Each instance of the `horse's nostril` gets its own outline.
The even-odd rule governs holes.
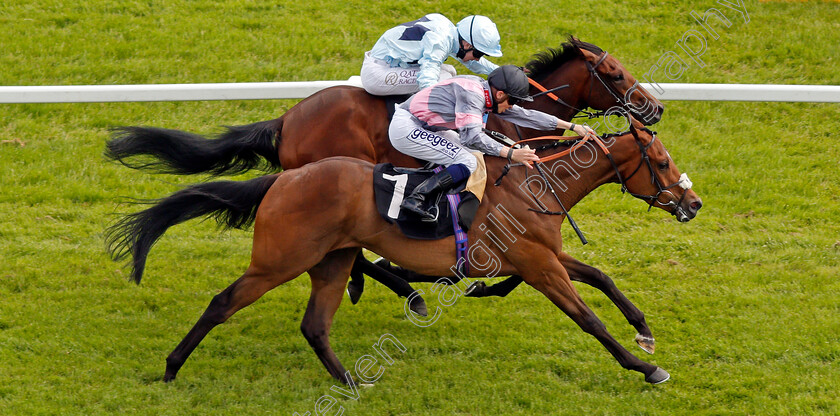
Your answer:
[[[702,201],[698,201],[691,202],[690,206],[691,210],[695,212],[699,211],[700,208],[702,208]]]

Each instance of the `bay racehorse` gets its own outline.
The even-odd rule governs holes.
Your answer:
[[[330,158],[295,169],[242,182],[223,181],[203,183],[180,190],[145,210],[127,216],[107,230],[108,246],[115,259],[133,256],[132,276],[139,284],[150,247],[169,227],[192,218],[213,215],[223,226],[236,227],[255,223],[251,263],[241,277],[214,298],[196,324],[166,360],[165,381],[173,380],[185,361],[210,330],[270,290],[308,271],[313,288],[300,329],[331,376],[347,384],[355,383],[331,349],[329,335],[333,317],[341,301],[351,267],[360,250],[364,247],[406,268],[429,275],[452,276],[455,269],[454,237],[431,241],[405,238],[396,225],[385,222],[374,207],[372,163],[354,158]],[[576,260],[563,251],[560,229],[564,219],[560,205],[569,209],[598,186],[611,182],[621,183],[622,189],[684,222],[694,218],[702,204],[685,175],[680,173],[664,146],[654,133],[633,122],[630,131],[622,135],[580,138],[570,150],[558,141],[536,148],[543,162],[538,170],[506,165],[506,159],[488,157],[487,172],[494,177],[507,173],[497,186],[488,186],[478,212],[468,237],[474,242],[491,234],[516,236],[506,246],[487,244],[481,251],[470,250],[470,277],[483,277],[489,274],[516,275],[548,298],[586,332],[596,337],[624,368],[642,373],[648,383],[661,383],[670,377],[666,371],[634,356],[608,333],[605,326],[580,298],[571,282],[573,276],[604,291],[618,306],[642,338],[651,334],[643,315],[604,274]],[[544,181],[562,181],[568,189],[558,194],[534,190],[537,172]],[[557,166],[577,166],[575,173]],[[547,180],[544,172],[554,176]]]
[[[116,129],[114,136],[106,145],[106,156],[129,167],[173,174],[190,174],[209,173],[215,175],[240,173],[267,164],[270,169],[291,169],[332,156],[349,156],[375,163],[389,162],[401,167],[421,167],[422,162],[396,151],[388,138],[387,98],[367,94],[361,87],[339,86],[320,91],[296,104],[279,118],[241,126],[228,127],[227,132],[212,140],[187,132],[151,127],[125,127]],[[597,46],[571,38],[558,49],[550,49],[537,55],[525,66],[532,80],[548,89],[569,86],[520,105],[549,113],[566,120],[589,107],[599,110],[622,109],[647,124],[653,124],[661,118],[664,106],[638,83],[619,61]],[[491,115],[487,124],[488,129],[500,132],[510,137],[531,138],[546,133],[528,129],[516,130],[514,125]],[[540,92],[539,88],[531,86],[533,95]]]
[[[113,139],[107,143],[106,156],[129,167],[176,174],[195,174],[208,172],[215,175],[241,172],[256,167],[293,169],[331,156],[349,156],[375,163],[390,162],[398,166],[419,167],[422,162],[402,154],[392,147],[388,138],[387,100],[354,87],[333,87],[319,92],[295,105],[280,118],[242,126],[228,127],[228,132],[212,140],[186,132],[150,127],[126,127],[117,129]],[[550,89],[568,86],[521,105],[552,114],[564,120],[569,120],[578,113],[589,107],[603,111],[614,109],[625,111],[648,124],[658,122],[665,106],[641,86],[618,60],[597,46],[569,36],[568,42],[538,54],[525,66],[534,84],[531,93],[541,93],[540,87]],[[360,255],[349,292],[355,304],[363,286],[362,272],[371,275],[401,296],[406,296],[414,290],[395,276],[411,281],[435,281],[437,277],[424,276],[384,265],[375,266]],[[491,114],[486,127],[510,137],[529,138],[546,133],[527,129],[519,129]],[[515,278],[491,291],[483,286],[477,286],[470,296],[504,295],[522,281]],[[422,299],[418,298],[412,308],[423,313]]]

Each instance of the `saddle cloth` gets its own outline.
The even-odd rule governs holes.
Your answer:
[[[391,223],[396,223],[402,232],[409,238],[422,239],[439,239],[454,235],[453,222],[447,199],[443,194],[435,195],[429,202],[435,206],[438,214],[435,222],[423,222],[416,216],[405,212],[399,206],[416,186],[434,174],[433,170],[425,169],[414,169],[395,167],[389,163],[375,165],[374,171],[374,192],[377,209],[382,218]],[[460,223],[464,230],[468,230],[475,217],[479,204],[479,200],[472,192],[466,191],[463,184],[451,192],[460,194],[461,202],[457,209]]]

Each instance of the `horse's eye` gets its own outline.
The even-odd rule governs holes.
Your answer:
[[[667,170],[669,166],[669,162],[667,161],[665,161],[658,164],[659,169],[665,171],[663,170]]]
[[[624,75],[622,74],[618,74],[618,75],[613,77],[614,81],[618,82],[624,80]]]

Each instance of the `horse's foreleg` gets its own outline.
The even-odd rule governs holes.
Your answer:
[[[268,291],[279,285],[288,281],[300,274],[295,272],[283,274],[277,273],[260,273],[249,269],[246,273],[227,288],[213,298],[206,310],[186,336],[166,359],[166,370],[163,381],[168,382],[174,379],[177,373],[189,356],[197,346],[212,329],[225,321],[237,311],[251,304]]]
[[[338,308],[342,299],[344,289],[358,249],[353,248],[334,251],[329,253],[322,261],[309,270],[312,286],[311,295],[301,325],[301,331],[316,354],[328,371],[333,377],[346,384],[354,383],[352,378],[342,365],[331,348],[329,341],[329,334],[334,314]]]
[[[596,288],[604,293],[620,310],[631,325],[639,332],[634,339],[644,351],[653,354],[655,349],[655,340],[642,312],[618,289],[611,278],[598,269],[583,263],[562,252],[558,258],[572,280],[581,282]]]
[[[378,261],[375,265],[381,269],[389,273],[398,277],[406,282],[413,283],[437,283],[441,278],[440,276],[434,276],[421,274],[405,268],[392,264],[388,260]],[[460,277],[457,275],[449,279],[454,283],[460,282]]]
[[[351,274],[352,279],[348,286],[348,292],[354,304],[358,301],[358,298],[361,294],[364,282],[362,274],[367,274],[375,280],[384,285],[400,297],[406,297],[410,299],[409,308],[414,312],[422,316],[427,316],[427,308],[424,299],[420,296],[415,294],[415,290],[410,286],[406,280],[391,272],[393,269],[388,260],[382,259],[376,262],[368,261],[360,252],[356,257]],[[400,268],[397,270],[405,270]]]
[[[530,265],[519,270],[528,270],[528,274],[523,273],[524,280],[542,293],[569,316],[583,331],[592,335],[611,353],[623,368],[640,372],[645,375],[645,381],[656,384],[666,381],[670,376],[667,372],[656,366],[642,361],[629,352],[611,336],[604,325],[582,300],[570,280],[567,272],[557,260],[543,265]]]

